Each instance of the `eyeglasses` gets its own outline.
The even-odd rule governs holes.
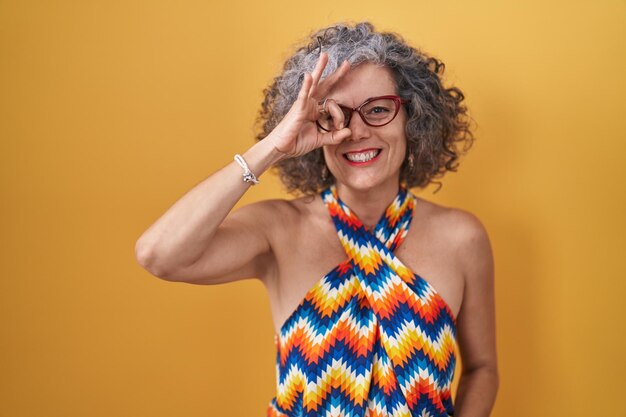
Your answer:
[[[341,128],[346,128],[349,124],[353,113],[357,112],[365,124],[374,127],[380,127],[389,124],[395,118],[399,111],[402,104],[410,103],[410,100],[406,100],[394,95],[388,95],[384,96],[374,97],[368,99],[356,108],[352,108],[338,104],[344,116],[344,121]],[[328,132],[334,129],[334,125],[332,117],[327,111],[316,122],[318,127],[322,130]]]

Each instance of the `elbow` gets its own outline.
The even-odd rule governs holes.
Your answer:
[[[477,366],[469,368],[463,370],[462,374],[467,377],[474,378],[478,378],[484,381],[490,386],[491,386],[494,393],[497,393],[500,385],[500,378],[498,369],[497,365],[493,364],[484,364],[486,365]]]
[[[489,373],[490,379],[492,383],[494,394],[497,394],[500,384],[500,378],[498,370],[495,366],[494,368],[488,369],[487,372]]]
[[[140,239],[135,243],[135,258],[138,264],[144,269],[154,276],[161,279],[168,280],[168,271],[159,265],[158,256],[152,248]]]
[[[497,393],[500,387],[500,377],[498,372],[496,369],[495,378],[495,392]]]
[[[487,375],[487,376],[491,384],[493,390],[494,396],[496,395],[499,389],[500,383],[500,378],[497,366],[493,366],[492,367],[488,367],[482,371]]]

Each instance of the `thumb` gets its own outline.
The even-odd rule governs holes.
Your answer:
[[[325,133],[322,138],[322,145],[336,145],[340,143],[351,136],[351,130],[348,128],[342,128],[342,129]]]

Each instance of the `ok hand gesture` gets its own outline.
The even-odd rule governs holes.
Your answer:
[[[325,100],[326,95],[330,92],[332,88],[350,69],[349,61],[344,61],[340,67],[332,74],[320,82],[321,75],[328,62],[328,55],[322,52],[314,69],[311,74],[306,73],[297,99],[283,119],[269,135],[265,140],[270,140],[276,149],[287,157],[297,157],[325,145],[337,144],[349,137],[351,133],[348,127],[341,128],[345,116],[337,104],[332,100]],[[336,129],[329,132],[324,132],[317,129],[316,122],[321,115],[322,110],[328,113],[332,118]],[[324,101],[323,110],[321,102]]]

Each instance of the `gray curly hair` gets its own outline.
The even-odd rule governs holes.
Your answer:
[[[407,113],[406,128],[407,150],[400,174],[400,181],[407,187],[425,187],[431,183],[437,183],[441,189],[441,182],[435,180],[442,177],[447,171],[457,171],[459,154],[467,152],[473,143],[474,137],[470,129],[471,119],[463,102],[464,96],[460,89],[454,87],[444,88],[441,78],[446,66],[435,58],[418,49],[411,47],[398,34],[387,32],[378,32],[370,22],[362,22],[354,25],[338,24],[315,32],[310,36],[308,44],[301,47],[285,62],[283,70],[264,91],[264,99],[257,121],[262,126],[256,140],[262,140],[277,126],[296,100],[304,78],[304,74],[312,71],[322,50],[328,54],[329,59],[322,78],[332,73],[347,59],[353,67],[365,62],[369,62],[385,66],[391,70],[397,86],[397,94],[411,103],[404,105]],[[306,195],[315,194],[334,182],[326,167],[322,149],[317,149],[304,155],[280,161],[276,166],[281,180],[289,192],[300,192]]]

